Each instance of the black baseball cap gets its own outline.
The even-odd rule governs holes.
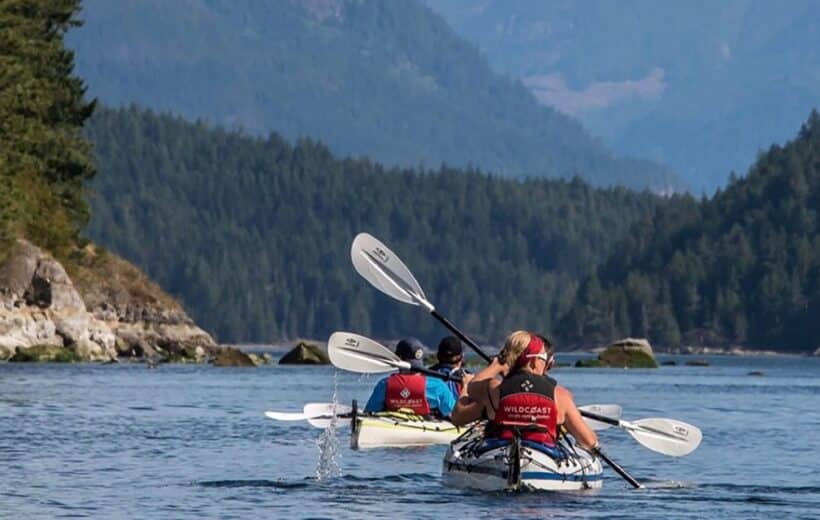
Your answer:
[[[463,345],[459,338],[452,336],[447,336],[442,339],[438,345],[437,356],[440,359],[453,359],[463,355]]]
[[[401,339],[397,345],[396,344],[395,352],[398,357],[405,361],[408,361],[414,368],[423,368],[424,346],[420,340],[412,337]]]

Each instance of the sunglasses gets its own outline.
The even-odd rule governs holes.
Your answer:
[[[547,363],[549,362],[550,358],[546,352],[541,352],[543,353],[536,354],[532,354],[525,356],[528,358],[535,358],[540,359]]]

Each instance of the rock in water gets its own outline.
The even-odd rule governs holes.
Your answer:
[[[217,349],[216,348],[213,364],[214,366],[223,367],[253,367],[257,366],[249,355],[233,347],[222,347]]]
[[[658,364],[654,356],[652,348],[646,339],[627,338],[618,341],[609,346],[600,353],[597,360],[582,360],[575,364],[578,367],[599,367],[601,366],[619,368],[657,368]]]
[[[316,345],[300,342],[292,350],[287,353],[279,360],[279,364],[329,364],[330,361],[325,351],[320,347]]]
[[[707,360],[703,359],[697,359],[695,360],[690,360],[685,362],[686,367],[687,366],[694,366],[705,367],[709,366],[709,362]]]
[[[651,346],[646,339],[627,338],[618,341],[609,346],[599,355],[599,359],[608,366],[612,367],[635,368],[657,368],[658,364],[656,360]]]

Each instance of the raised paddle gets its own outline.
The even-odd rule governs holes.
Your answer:
[[[424,307],[429,313],[469,346],[488,363],[492,360],[478,345],[465,335],[443,316],[436,311],[434,305],[427,300],[424,292],[415,278],[400,258],[376,238],[366,233],[360,233],[355,238],[351,246],[351,259],[356,271],[372,285],[389,296],[402,302]]]
[[[353,372],[370,374],[392,372],[398,369],[418,371],[435,378],[458,380],[436,371],[413,367],[406,361],[401,360],[395,353],[379,343],[367,337],[347,332],[334,332],[328,340],[328,354],[331,361],[336,367]],[[578,407],[581,411],[589,411],[607,419],[603,421],[585,419],[590,427],[594,430],[606,429],[620,418],[622,410],[619,405],[611,404],[594,404]]]
[[[486,361],[490,362],[491,358],[474,342],[465,335],[443,316],[436,312],[434,305],[428,301],[416,279],[398,256],[376,238],[366,233],[360,233],[355,237],[351,247],[351,259],[356,271],[372,285],[386,294],[402,302],[422,306],[451,331],[469,346]],[[597,452],[607,464],[634,487],[641,487],[637,481],[599,449]]]

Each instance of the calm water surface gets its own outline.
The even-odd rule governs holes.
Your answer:
[[[330,401],[335,389],[341,401],[365,400],[377,378],[335,372],[331,367],[266,367],[255,369],[223,369],[204,366],[166,365],[152,371],[139,363],[114,366],[0,364],[0,517],[5,518],[436,518],[495,517],[532,518],[817,518],[820,514],[820,358],[709,358],[711,367],[663,367],[655,371],[557,368],[553,375],[572,389],[579,403],[619,403],[627,420],[655,416],[676,418],[700,426],[705,434],[701,447],[687,458],[673,459],[648,451],[621,430],[602,431],[602,444],[612,456],[650,489],[634,491],[613,472],[607,471],[604,489],[592,495],[552,494],[486,494],[448,489],[441,485],[440,472],[445,446],[405,450],[350,451],[346,430],[342,427],[331,443],[306,423],[279,423],[263,417],[264,410],[299,410],[304,403]],[[762,378],[747,374],[756,369],[766,372]]]

